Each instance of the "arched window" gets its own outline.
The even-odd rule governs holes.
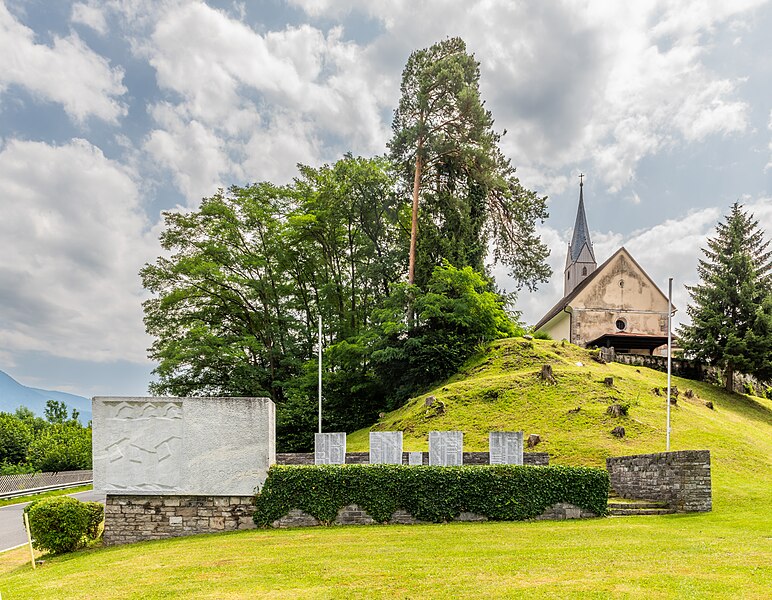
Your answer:
[[[586,276],[587,274],[587,268],[585,265],[582,270],[582,276]]]

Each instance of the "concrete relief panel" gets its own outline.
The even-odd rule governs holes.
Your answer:
[[[429,434],[429,464],[440,466],[459,466],[463,464],[463,432],[459,431],[431,431]]]
[[[523,446],[524,434],[522,430],[518,432],[489,432],[489,460],[490,464],[508,464],[523,465]]]
[[[93,431],[92,440],[94,487],[109,493],[140,494],[250,495],[265,481],[268,468],[275,460],[275,406],[268,398],[136,398],[94,397],[93,402]]]
[[[343,431],[333,433],[315,433],[315,453],[314,460],[316,465],[331,464],[345,464],[346,444],[346,435]]]
[[[403,432],[399,431],[381,431],[377,432],[370,432],[369,437],[370,448],[369,455],[369,460],[370,464],[402,464]]]

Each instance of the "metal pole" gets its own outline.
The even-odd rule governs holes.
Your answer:
[[[667,369],[667,416],[666,439],[666,451],[670,451],[671,417],[671,366],[672,344],[671,332],[672,310],[672,286],[673,278],[671,277],[668,281],[668,313],[667,326],[668,330]]]
[[[322,318],[320,314],[319,319],[318,348],[318,432],[322,434]]]

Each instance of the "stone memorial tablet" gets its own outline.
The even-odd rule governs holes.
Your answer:
[[[251,495],[265,480],[269,466],[275,462],[275,405],[268,398],[222,398],[94,397],[93,402],[92,441],[94,488],[111,494],[152,495],[166,494],[205,495]]]
[[[403,432],[399,431],[380,431],[369,433],[370,448],[369,455],[369,460],[370,464],[402,464]]]
[[[418,466],[423,465],[423,452],[409,452],[408,461],[409,466]]]
[[[463,464],[463,432],[459,431],[431,431],[429,435],[429,464],[440,466],[459,466]]]
[[[315,433],[315,450],[314,461],[316,465],[331,464],[345,464],[346,446],[346,435],[343,431],[333,433]]]
[[[490,464],[508,464],[523,465],[523,443],[524,435],[522,431],[517,432],[489,432],[489,460]]]

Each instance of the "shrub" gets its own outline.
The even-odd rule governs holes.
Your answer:
[[[466,511],[481,514],[492,520],[522,520],[536,517],[557,502],[568,502],[600,515],[605,514],[609,487],[608,472],[598,468],[557,466],[541,467],[508,465],[452,467],[377,465],[274,466],[270,470],[262,490],[256,495],[254,521],[259,526],[268,526],[294,508],[304,510],[326,525],[334,522],[339,509],[349,504],[357,504],[377,522],[387,522],[396,510],[404,509],[417,519],[434,522],[449,521]]]
[[[541,340],[552,340],[551,336],[548,332],[539,330],[533,333],[533,337],[536,339]]]
[[[744,385],[744,390],[747,395],[756,396],[756,391],[754,385],[750,382],[746,382]]]
[[[32,440],[32,430],[26,423],[12,415],[5,413],[0,413],[0,463],[7,463],[14,464],[22,462],[24,460],[28,446]]]
[[[35,469],[45,472],[53,472],[86,469],[92,469],[91,429],[82,427],[77,424],[70,423],[48,426],[29,446],[27,452],[27,460]]]
[[[103,507],[98,503],[93,502],[85,503],[73,498],[65,496],[60,496],[33,501],[23,511],[28,514],[34,548],[57,554],[73,551],[84,545],[88,538],[95,539],[103,514]]]

